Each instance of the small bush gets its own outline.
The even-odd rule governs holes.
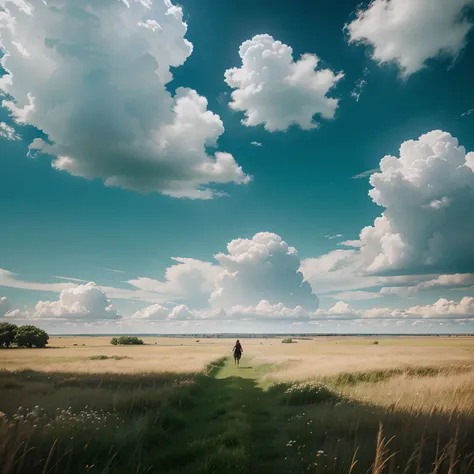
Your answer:
[[[280,342],[289,344],[293,343],[296,343],[296,341],[295,341],[291,338],[286,338],[284,339]]]
[[[123,336],[119,337],[113,337],[111,340],[111,344],[116,345],[142,345],[144,344],[143,340],[140,339],[136,336]]]
[[[377,341],[373,341],[372,345],[373,343],[373,345],[377,345],[380,343]]]

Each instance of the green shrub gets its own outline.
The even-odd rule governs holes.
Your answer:
[[[46,346],[48,342],[49,338],[48,334],[43,330],[35,326],[31,325],[25,325],[19,327],[16,331],[14,342],[20,347],[26,347],[31,348],[33,347],[42,348]]]
[[[296,341],[295,341],[291,338],[286,338],[281,341],[283,343],[287,343],[291,344],[292,343],[296,343]]]
[[[140,339],[136,336],[120,336],[119,338],[115,337],[111,339],[111,344],[116,345],[142,345],[144,344],[143,340]]]
[[[18,328],[15,324],[7,323],[9,322],[0,323],[0,347],[4,347],[8,348],[14,341]]]
[[[124,356],[120,356],[112,355],[114,356],[100,355],[94,355],[96,356],[91,356],[90,355],[89,360],[106,360],[110,359],[117,360],[130,359],[130,357]]]

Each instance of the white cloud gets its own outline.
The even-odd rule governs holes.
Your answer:
[[[407,309],[375,307],[370,309],[360,310],[356,310],[346,303],[342,301],[340,301],[327,311],[322,310],[318,310],[315,314],[327,319],[338,317],[349,319],[396,319],[400,320],[405,319],[469,319],[474,318],[474,298],[470,297],[464,297],[458,302],[441,298],[432,304],[413,306]]]
[[[400,157],[386,156],[380,162],[381,171],[370,176],[370,184],[374,187],[368,193],[375,203],[385,208],[383,214],[375,220],[374,225],[364,228],[360,234],[361,247],[360,254],[369,272],[392,271],[414,271],[434,272],[443,270],[447,273],[474,266],[474,250],[471,237],[474,233],[474,219],[470,219],[474,202],[474,172],[467,161],[474,153],[469,153],[448,133],[437,130],[423,135],[417,140],[405,141],[400,148]]]
[[[4,138],[8,140],[18,140],[21,138],[16,132],[14,128],[4,122],[0,122],[0,138]]]
[[[449,274],[439,275],[438,277],[424,281],[412,286],[407,286],[385,287],[380,290],[380,293],[384,295],[394,294],[400,296],[409,296],[414,295],[421,290],[426,290],[434,288],[449,288],[464,289],[471,286],[474,286],[474,274],[470,273],[466,273],[462,274]]]
[[[269,34],[260,34],[244,42],[239,49],[239,54],[242,61],[241,67],[229,69],[225,72],[225,81],[233,90],[229,106],[234,110],[245,112],[246,117],[242,123],[247,126],[263,125],[267,131],[287,130],[291,125],[297,125],[305,130],[316,128],[319,124],[314,120],[315,114],[328,120],[333,118],[338,105],[338,99],[326,96],[329,92],[344,75],[340,73],[336,73],[329,69],[316,69],[320,60],[315,54],[303,54],[300,59],[294,61],[292,48],[274,39]]]
[[[309,320],[313,318],[315,313],[300,306],[296,306],[292,308],[287,307],[282,303],[272,304],[265,300],[261,300],[256,306],[248,306],[238,305],[234,306],[227,311],[227,315],[232,319],[248,319],[271,320]]]
[[[326,235],[325,234],[325,238],[329,239],[327,240],[332,240],[340,238],[343,238],[344,237],[343,234],[329,235],[330,234]]]
[[[461,117],[469,116],[470,115],[474,112],[474,108],[472,108],[468,110],[461,114]]]
[[[379,168],[372,168],[374,169],[370,169],[357,174],[351,177],[351,179],[360,179],[368,177],[375,173],[379,171]]]
[[[262,147],[264,145],[260,142],[256,141],[252,141],[251,144],[258,147]]]
[[[36,305],[34,311],[21,312],[17,310],[6,315],[12,317],[34,319],[59,319],[89,321],[121,319],[121,317],[112,306],[102,289],[92,282],[86,284],[63,290],[60,295],[58,300],[54,301],[39,301]]]
[[[81,279],[72,277],[56,276],[53,277],[58,279],[83,283],[88,283],[88,280]]]
[[[328,314],[331,315],[343,315],[354,314],[354,310],[346,303],[342,301],[338,301],[333,307],[328,310]]]
[[[417,317],[434,319],[439,318],[452,318],[456,319],[463,318],[474,318],[474,298],[470,297],[463,297],[459,303],[455,301],[441,298],[438,301],[431,305],[421,306],[414,306],[405,311],[405,317]]]
[[[368,291],[345,291],[347,292],[342,292],[334,294],[326,295],[331,298],[339,300],[358,301],[370,300],[373,299],[380,298],[384,295],[378,292]]]
[[[207,100],[192,89],[178,88],[173,98],[165,87],[173,78],[169,68],[181,66],[192,53],[192,44],[184,38],[187,29],[182,10],[167,0],[151,2],[106,0],[80,5],[74,0],[57,0],[53,3],[35,2],[33,6],[20,0],[3,0],[6,10],[0,23],[1,42],[5,54],[1,63],[8,73],[0,79],[0,90],[12,97],[12,101],[4,100],[3,104],[18,123],[33,125],[47,134],[51,142],[35,139],[30,146],[30,154],[40,152],[54,156],[52,167],[86,179],[100,178],[109,186],[118,186],[141,192],[157,191],[178,198],[208,199],[221,193],[208,186],[213,183],[247,183],[250,179],[237,164],[232,155],[222,152],[208,154],[208,147],[215,147],[224,128],[220,117],[207,110]]]
[[[351,97],[353,98],[358,102],[362,93],[362,92],[368,82],[364,79],[359,79],[356,84],[354,89],[351,92]]]
[[[130,318],[130,319],[146,321],[154,321],[165,320],[169,314],[169,310],[165,307],[158,304],[154,304],[144,308],[134,313]]]
[[[311,284],[305,281],[301,272],[299,272],[300,262],[296,249],[290,246],[277,235],[269,232],[262,232],[254,235],[253,239],[235,239],[227,245],[228,254],[220,253],[214,256],[223,268],[216,281],[215,289],[210,298],[211,305],[215,308],[229,308],[237,305],[244,306],[256,306],[261,300],[265,300],[272,304],[280,303],[289,307],[301,306],[311,310],[318,308],[318,299],[312,292]]]
[[[1,297],[0,300],[0,318],[4,316],[12,310],[12,308],[7,298],[5,297]]]
[[[29,290],[40,291],[62,292],[63,290],[77,286],[73,283],[41,283],[26,281],[17,278],[17,275],[7,270],[0,268],[0,286],[14,288]]]
[[[396,62],[400,68],[403,75],[407,76],[423,68],[427,60],[442,55],[454,57],[462,50],[466,43],[467,34],[473,25],[465,14],[466,7],[473,4],[473,0],[373,0],[366,10],[362,9],[357,12],[357,17],[346,27],[349,34],[349,41],[365,43],[372,47],[372,59],[380,63]]]
[[[367,80],[365,79],[369,73],[369,69],[365,68],[363,72],[363,76],[359,79],[357,80],[353,90],[351,92],[351,97],[355,99],[357,103],[358,102],[362,93],[365,88],[367,84]]]
[[[474,219],[470,218],[474,204],[474,153],[469,153],[448,133],[437,130],[423,135],[417,140],[406,141],[400,146],[400,157],[386,156],[380,161],[380,172],[371,174],[370,183],[373,188],[368,192],[373,201],[384,208],[382,215],[375,220],[373,225],[361,230],[359,240],[348,240],[339,244],[353,248],[336,250],[316,258],[309,258],[302,261],[301,270],[305,277],[319,293],[360,289],[380,286],[384,287],[417,285],[423,281],[435,279],[441,274],[464,273],[474,268],[474,250],[471,237],[474,233]],[[406,290],[384,290],[383,294],[407,294]]]
[[[178,263],[165,269],[165,277],[163,281],[144,277],[139,277],[126,282],[134,289],[129,289],[105,286],[100,286],[111,299],[123,299],[138,300],[153,303],[165,303],[185,300],[194,307],[199,307],[206,304],[214,288],[214,280],[222,270],[219,266],[196,259],[177,257],[172,259]],[[80,279],[65,277],[54,277],[69,281],[69,283],[40,283],[22,280],[16,275],[8,270],[0,269],[0,286],[29,290],[61,293],[65,289],[74,288],[78,286],[76,282],[88,282]]]
[[[165,280],[163,281],[142,277],[126,282],[141,290],[165,295],[168,301],[185,300],[194,307],[206,304],[214,288],[214,281],[222,270],[222,268],[209,262],[202,261],[197,259],[189,258],[176,257],[172,259],[178,263],[167,268],[165,272]]]
[[[107,268],[103,268],[103,270],[115,273],[125,273],[125,271],[114,269]]]
[[[186,321],[196,319],[196,315],[194,311],[190,310],[188,306],[183,304],[184,305],[179,305],[174,307],[169,314],[167,318],[168,320],[173,321]]]
[[[368,288],[380,284],[380,278],[375,276],[367,276],[359,258],[356,250],[347,250],[337,249],[319,257],[309,258],[302,260],[300,270],[303,274],[305,279],[317,290],[318,294],[322,294],[333,291],[354,290],[362,288]]]

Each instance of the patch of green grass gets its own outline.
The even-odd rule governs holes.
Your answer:
[[[106,360],[111,359],[116,360],[131,359],[130,357],[126,356],[119,356],[115,355],[111,356],[101,355],[93,355],[95,356],[91,356],[87,359],[92,360]]]

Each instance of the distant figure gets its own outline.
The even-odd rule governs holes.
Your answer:
[[[236,366],[238,366],[240,365],[240,361],[243,351],[242,345],[241,344],[239,340],[237,340],[235,346],[233,347],[234,361]]]

